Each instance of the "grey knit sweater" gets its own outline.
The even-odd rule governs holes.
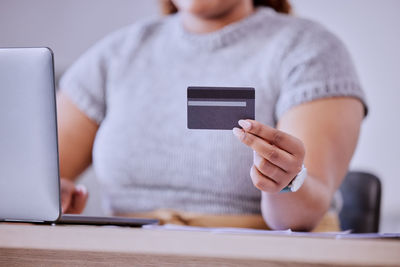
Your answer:
[[[186,90],[188,86],[248,86],[256,88],[256,119],[265,124],[274,126],[281,116],[293,106],[320,98],[340,96],[349,96],[365,100],[348,53],[342,43],[332,34],[320,25],[304,19],[278,14],[268,8],[259,8],[253,15],[209,34],[194,34],[186,32],[180,22],[180,16],[176,15],[135,24],[111,34],[88,51],[69,69],[60,82],[60,87],[85,114],[100,125],[95,141],[93,152],[94,169],[103,189],[104,208],[111,213],[141,212],[162,208],[170,208],[184,211],[233,214],[260,213],[260,192],[252,184],[249,173],[252,162],[252,151],[237,140],[230,131],[206,130],[188,130],[186,126]]]

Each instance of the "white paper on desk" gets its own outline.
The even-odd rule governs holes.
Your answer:
[[[269,230],[261,230],[246,228],[230,228],[224,227],[218,228],[202,227],[186,226],[170,224],[166,224],[164,225],[144,225],[143,228],[146,229],[168,230],[183,231],[202,232],[223,233],[228,233],[251,234],[283,234],[287,235],[293,232],[290,229],[281,231]]]
[[[357,233],[353,234],[346,234],[335,237],[338,239],[393,239],[400,240],[400,233]]]
[[[226,227],[219,228],[197,227],[189,226],[185,226],[170,224],[164,225],[146,225],[142,228],[146,229],[171,230],[180,231],[207,232],[215,233],[244,234],[270,235],[287,236],[322,237],[326,237],[335,238],[339,235],[349,234],[350,231],[322,233],[314,233],[298,232],[294,232],[289,229],[285,230],[262,230],[246,228],[224,228]]]

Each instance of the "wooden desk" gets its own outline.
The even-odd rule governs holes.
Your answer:
[[[242,234],[220,234],[204,232],[192,232],[136,229],[132,228],[85,226],[54,226],[23,224],[0,224],[0,266],[121,266],[125,265],[168,266],[180,266],[184,265],[197,266],[211,265],[216,266],[364,266],[400,266],[400,242],[392,240],[340,240],[320,238],[246,235]]]

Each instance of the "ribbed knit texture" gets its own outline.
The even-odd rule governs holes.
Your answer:
[[[88,51],[76,62],[62,78],[60,87],[84,113],[100,125],[94,144],[93,163],[97,176],[103,187],[104,205],[108,212],[123,213],[148,211],[160,208],[167,208],[196,212],[233,214],[260,213],[260,193],[252,184],[249,174],[252,163],[252,151],[233,136],[231,131],[201,130],[188,130],[186,124],[186,90],[188,86],[250,86],[256,88],[256,119],[265,124],[274,126],[281,116],[293,106],[319,98],[341,96],[355,97],[365,100],[350,58],[342,43],[333,35],[321,26],[311,21],[279,14],[268,8],[258,8],[254,14],[221,30],[207,34],[194,34],[186,32],[181,24],[179,15],[138,23],[111,34]]]

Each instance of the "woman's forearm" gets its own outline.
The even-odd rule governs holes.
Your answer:
[[[333,194],[332,190],[329,185],[323,184],[320,179],[316,178],[309,174],[302,187],[297,192],[281,193],[270,193],[262,192],[261,208],[263,217],[269,227],[273,229],[290,229],[298,231],[309,231],[313,229],[324,215],[329,208]]]

